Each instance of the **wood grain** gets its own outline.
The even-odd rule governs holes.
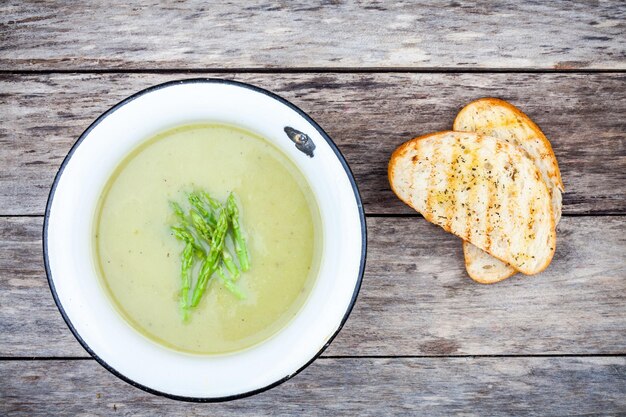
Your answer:
[[[4,46],[0,49],[0,69],[64,69],[227,68],[305,68],[315,67],[338,68],[438,68],[531,68],[562,69],[597,68],[626,69],[624,41],[626,6],[619,0],[593,3],[560,1],[524,3],[501,1],[484,3],[453,1],[444,4],[434,0],[388,2],[296,1],[288,2],[250,1],[240,3],[189,1],[164,5],[147,0],[134,2],[104,1],[75,4],[57,0],[44,2],[10,0],[3,2],[0,8],[0,38]]]
[[[94,361],[56,361],[0,362],[0,375],[4,382],[0,388],[0,413],[4,415],[109,415],[138,417],[159,415],[176,416],[254,416],[262,415],[283,416],[357,415],[362,416],[421,415],[481,415],[498,416],[521,415],[614,415],[626,413],[626,357],[603,357],[599,358],[461,358],[436,359],[428,358],[402,359],[319,359],[293,379],[276,388],[249,398],[221,404],[189,404],[151,395],[130,386],[110,374]]]
[[[557,253],[548,270],[535,277],[518,276],[496,285],[486,286],[475,283],[466,276],[463,266],[461,248],[457,239],[420,218],[368,218],[368,260],[361,293],[349,320],[325,354],[334,356],[395,355],[443,356],[448,355],[553,354],[626,354],[626,265],[623,260],[626,249],[626,223],[623,217],[565,217],[559,227]],[[0,218],[0,290],[0,357],[42,357],[87,356],[66,327],[52,300],[41,262],[41,218]]]
[[[626,5],[623,1],[477,2],[462,1],[376,2],[317,1],[177,2],[85,2],[7,0],[0,3],[0,310],[0,415],[73,415],[170,416],[329,415],[626,415],[626,156]],[[226,404],[186,404],[150,395],[121,382],[88,357],[61,319],[46,282],[41,251],[41,218],[50,186],[61,161],[82,131],[102,112],[134,92],[164,81],[202,76],[235,79],[273,90],[308,112],[334,138],[354,171],[368,215],[368,263],[361,293],[349,321],[324,356],[291,381],[258,396]],[[386,180],[386,165],[393,148],[419,134],[450,128],[456,112],[470,100],[485,96],[498,96],[516,104],[538,123],[553,143],[565,183],[564,218],[559,228],[557,254],[548,270],[536,277],[519,276],[493,286],[478,285],[465,276],[459,240],[426,222],[392,196]]]
[[[417,135],[450,128],[457,111],[471,100],[485,96],[496,96],[509,100],[527,112],[543,129],[553,144],[565,181],[564,210],[565,214],[626,213],[626,101],[626,74],[399,74],[217,74],[221,77],[253,83],[279,93],[309,113],[336,141],[353,169],[368,214],[388,213],[415,214],[390,192],[386,176],[388,157],[399,144]],[[195,77],[199,74],[54,74],[50,75],[0,75],[0,113],[3,117],[0,135],[0,215],[42,215],[50,186],[63,157],[78,137],[96,117],[127,96],[148,86],[174,79]]]

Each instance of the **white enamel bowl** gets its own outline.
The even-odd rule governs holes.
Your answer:
[[[61,314],[80,343],[104,367],[127,382],[152,393],[188,401],[218,401],[234,399],[260,392],[287,380],[312,362],[328,345],[346,320],[355,302],[364,270],[366,247],[366,231],[363,209],[354,179],[344,159],[328,135],[306,114],[285,100],[267,91],[246,84],[214,79],[195,79],[171,82],[153,87],[131,96],[102,115],[82,134],[65,159],[55,179],[47,205],[44,227],[44,256],[50,288]],[[200,121],[223,122],[243,127],[266,138],[291,158],[308,180],[319,206],[322,220],[323,246],[319,273],[309,297],[296,317],[273,337],[243,352],[217,356],[185,354],[160,346],[137,333],[116,311],[99,283],[94,263],[91,233],[96,205],[101,191],[117,164],[142,141],[167,128]],[[285,132],[286,126],[308,135],[315,145],[313,158],[298,149]]]

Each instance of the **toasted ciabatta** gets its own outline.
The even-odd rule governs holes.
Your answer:
[[[495,98],[483,98],[471,102],[461,110],[455,119],[453,129],[457,131],[463,131],[476,132],[506,140],[522,148],[539,169],[543,179],[551,192],[553,211],[557,225],[561,215],[563,186],[556,158],[552,150],[550,143],[539,128],[528,116],[511,104],[503,100]],[[517,270],[511,266],[497,259],[466,241],[463,246],[466,268],[471,278],[480,283],[493,283],[501,281],[515,274]]]
[[[554,253],[556,240],[554,219],[550,202],[550,194],[537,167],[519,148],[503,140],[474,133],[445,131],[416,138],[400,146],[392,155],[388,169],[388,174],[391,187],[400,199],[418,211],[427,219],[527,274],[537,274],[550,263]]]

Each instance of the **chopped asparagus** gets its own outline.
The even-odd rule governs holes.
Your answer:
[[[175,237],[185,243],[191,243],[195,251],[195,255],[199,258],[205,258],[205,251],[203,247],[198,243],[191,232],[186,228],[175,226],[173,226],[170,228],[173,233]]]
[[[192,302],[193,307],[197,306],[205,290],[209,280],[218,267],[224,243],[225,237],[228,227],[228,215],[226,210],[222,210],[218,219],[215,231],[212,237],[210,250],[204,262],[198,277],[197,283],[193,293]]]
[[[186,225],[187,221],[185,217],[184,212],[178,203],[173,201],[170,201],[170,205],[173,210],[175,214],[179,219],[183,225]]]
[[[239,260],[240,266],[244,272],[249,270],[249,256],[247,246],[240,227],[239,218],[239,210],[233,194],[231,192],[227,200],[226,206],[232,227],[234,238],[235,251]]]
[[[212,227],[208,223],[198,212],[194,210],[190,210],[190,215],[192,223],[198,232],[198,234],[210,245],[212,235],[214,231]]]
[[[217,273],[225,288],[238,298],[241,299],[245,299],[245,296],[243,292],[236,286],[234,284],[231,279],[228,279],[225,275],[223,268],[220,266],[217,271]]]
[[[209,225],[213,228],[216,226],[217,221],[214,210],[216,210],[208,203],[204,204],[203,199],[204,195],[199,193],[191,193],[188,197],[190,204],[205,218]]]
[[[240,277],[240,272],[233,260],[233,258],[228,248],[225,244],[224,246],[222,255],[222,259],[224,264],[231,275],[234,282]]]
[[[221,208],[222,206],[219,202],[211,197],[208,193],[203,191],[201,194],[203,198],[207,203],[213,210],[217,210]]]
[[[206,242],[209,246],[211,244],[212,236],[214,231],[203,217],[197,212],[191,209],[190,214],[194,227],[198,230],[199,234]],[[227,246],[224,243],[222,251],[222,260],[229,272],[233,277],[234,281],[240,277],[240,272],[233,260],[233,258]]]
[[[193,256],[194,248],[192,242],[187,242],[181,256],[181,275],[182,281],[180,299],[180,303],[183,320],[187,321],[189,317],[189,310],[190,306],[189,299],[189,291],[191,287],[191,279],[190,274],[193,261]]]
[[[181,255],[181,281],[180,304],[181,311],[184,321],[188,320],[191,308],[196,307],[203,295],[212,276],[216,273],[226,289],[240,299],[246,298],[244,294],[234,283],[241,275],[240,270],[247,271],[249,267],[249,258],[248,251],[239,222],[239,211],[233,193],[229,196],[225,205],[214,199],[207,193],[203,191],[197,191],[189,194],[187,199],[192,208],[187,215],[179,204],[171,201],[170,205],[180,224],[171,227],[172,234],[185,245]],[[238,268],[226,242],[229,230],[232,234],[233,242],[239,263]],[[193,264],[196,259],[202,263],[194,287],[192,276]],[[229,276],[224,273],[227,269]]]

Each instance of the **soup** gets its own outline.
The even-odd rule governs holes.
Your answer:
[[[261,137],[233,126],[210,124],[198,124],[174,128],[149,139],[125,158],[112,175],[102,194],[95,219],[94,242],[96,264],[103,285],[120,314],[139,332],[158,343],[180,351],[203,354],[228,353],[248,348],[268,338],[286,325],[297,313],[309,294],[318,269],[321,247],[320,218],[316,202],[303,175],[283,153]],[[232,191],[237,197],[241,227],[246,237],[250,268],[237,279],[236,286],[245,297],[237,298],[215,275],[211,277],[200,301],[185,321],[179,311],[181,289],[181,253],[185,245],[172,236],[171,226],[176,222],[168,201],[186,201],[189,193],[199,189],[206,190],[217,200],[226,201]],[[200,267],[195,265],[191,275],[196,277]]]

